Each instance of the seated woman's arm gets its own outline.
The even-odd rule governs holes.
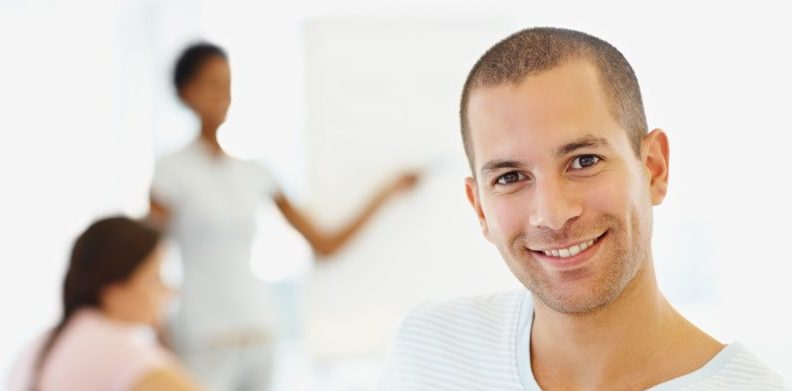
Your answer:
[[[137,383],[132,389],[132,391],[203,391],[203,389],[199,386],[183,371],[176,367],[169,366],[155,369],[143,375]]]

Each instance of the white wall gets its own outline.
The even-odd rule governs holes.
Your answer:
[[[685,313],[722,340],[741,340],[788,378],[792,378],[789,304],[791,257],[783,249],[792,212],[786,166],[792,62],[785,52],[792,32],[782,3],[756,2],[750,7],[714,3],[639,3],[412,0],[393,2],[363,0],[305,1],[251,5],[242,1],[4,1],[0,2],[0,120],[0,184],[0,305],[7,313],[0,327],[0,372],[24,343],[58,315],[57,295],[68,248],[75,234],[96,215],[116,211],[143,212],[153,158],[180,145],[191,136],[194,124],[174,100],[168,85],[168,71],[175,52],[192,38],[204,36],[228,47],[234,74],[234,103],[222,135],[224,145],[239,156],[260,157],[270,165],[288,192],[329,226],[336,225],[399,165],[441,162],[416,192],[392,204],[336,261],[305,276],[304,245],[292,237],[270,257],[279,260],[264,275],[294,278],[306,288],[306,330],[311,348],[327,357],[378,353],[402,308],[423,298],[440,298],[513,284],[496,252],[479,237],[473,215],[467,210],[462,189],[464,163],[457,137],[455,106],[464,73],[478,53],[499,37],[522,26],[551,25],[575,28],[601,36],[622,50],[633,65],[642,84],[650,126],[666,128],[671,139],[671,186],[668,200],[656,210],[655,256],[662,287]],[[445,56],[423,64],[397,57],[400,53],[432,56],[431,46],[443,45]],[[405,72],[382,72],[389,62],[396,62]],[[323,338],[320,321],[325,323],[337,338]],[[265,232],[279,231],[274,214]],[[383,40],[395,48],[391,52],[375,45]]]
[[[656,212],[654,247],[661,286],[674,303],[688,316],[723,341],[742,340],[779,371],[792,373],[787,355],[792,343],[783,331],[792,327],[792,317],[786,314],[791,256],[777,249],[787,232],[782,222],[792,216],[789,187],[783,184],[784,141],[790,139],[783,109],[792,80],[785,70],[791,62],[779,46],[790,30],[768,13],[762,13],[762,23],[743,20],[752,10],[699,7],[688,8],[620,9],[621,18],[595,7],[572,14],[543,6],[533,10],[526,6],[514,16],[395,18],[376,16],[321,18],[306,25],[307,122],[310,169],[310,207],[330,225],[343,220],[364,200],[367,192],[394,174],[398,167],[441,161],[445,168],[432,171],[420,191],[392,207],[333,264],[319,268],[308,281],[306,301],[308,338],[320,354],[333,355],[381,351],[384,341],[405,309],[421,301],[516,286],[496,252],[482,239],[462,191],[466,168],[458,136],[457,115],[459,93],[468,68],[489,45],[524,25],[558,25],[584,30],[603,37],[621,49],[633,65],[643,86],[650,127],[663,127],[671,137],[671,189],[668,199]]]
[[[443,19],[365,18],[329,18],[306,23],[307,140],[310,159],[311,208],[329,227],[357,212],[374,190],[405,169],[428,170],[416,192],[395,199],[363,234],[329,264],[318,267],[305,284],[306,332],[311,345],[322,357],[355,353],[380,354],[402,315],[411,307],[423,301],[518,287],[494,248],[482,240],[477,223],[462,192],[467,166],[461,147],[456,116],[460,86],[470,65],[489,44],[509,31],[502,21],[459,21]]]

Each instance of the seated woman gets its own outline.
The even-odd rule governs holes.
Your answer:
[[[24,353],[11,374],[10,391],[49,391],[70,390],[95,391],[199,390],[173,357],[152,338],[152,333],[145,334],[146,326],[153,327],[158,324],[163,305],[168,295],[168,289],[159,276],[162,259],[159,232],[134,220],[124,217],[113,217],[97,221],[79,236],[73,248],[63,287],[63,315],[53,330],[45,334]]]

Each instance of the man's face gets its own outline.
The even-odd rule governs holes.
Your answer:
[[[643,140],[640,158],[635,155],[626,132],[614,116],[599,82],[596,68],[586,60],[572,60],[555,68],[530,76],[519,84],[476,89],[471,94],[468,112],[476,178],[468,178],[466,184],[468,197],[477,213],[485,236],[496,245],[513,273],[536,297],[553,310],[565,313],[588,312],[610,303],[651,264],[650,242],[653,204],[659,204],[665,195],[668,157],[667,139],[660,129],[652,132]]]

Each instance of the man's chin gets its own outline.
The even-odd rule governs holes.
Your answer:
[[[596,295],[592,297],[592,291],[596,291],[591,287],[579,286],[562,288],[560,287],[550,288],[544,287],[540,289],[530,289],[534,297],[538,300],[546,307],[556,312],[560,313],[573,315],[578,314],[582,315],[594,312],[610,304],[619,295],[615,292],[600,292]]]

